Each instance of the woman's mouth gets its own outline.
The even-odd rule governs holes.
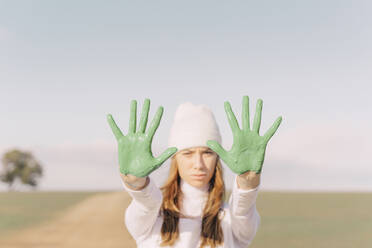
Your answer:
[[[201,180],[205,178],[206,176],[206,174],[194,174],[190,176],[193,176],[191,177],[197,180]]]

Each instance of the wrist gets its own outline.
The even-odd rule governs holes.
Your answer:
[[[142,183],[140,184],[132,184],[128,182],[124,182],[127,186],[129,188],[133,190],[141,190],[147,186],[148,184],[147,180],[145,180],[145,183],[140,182]]]
[[[260,174],[257,174],[253,171],[248,171],[248,172],[241,174],[237,176],[237,183],[239,188],[246,189],[253,189],[257,187],[260,183]]]
[[[141,190],[146,187],[149,183],[150,180],[149,177],[139,178],[135,178],[133,181],[133,178],[129,176],[124,176],[126,175],[121,174],[122,181],[124,182],[127,187],[133,190]]]

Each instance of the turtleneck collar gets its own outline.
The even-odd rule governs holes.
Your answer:
[[[204,187],[200,188],[195,187],[186,182],[185,180],[181,179],[180,184],[181,190],[183,194],[183,203],[181,206],[181,211],[185,216],[192,217],[201,217],[205,203],[208,198],[209,191],[208,193],[209,184],[205,185]]]

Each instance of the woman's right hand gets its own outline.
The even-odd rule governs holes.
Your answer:
[[[158,109],[155,116],[146,132],[145,133],[150,105],[150,99],[145,99],[143,107],[139,127],[137,131],[136,128],[137,100],[131,100],[131,109],[128,134],[124,136],[119,128],[116,124],[111,114],[106,115],[108,122],[115,136],[118,143],[118,150],[120,173],[126,178],[133,182],[134,182],[148,176],[153,171],[160,167],[167,159],[177,152],[177,147],[171,147],[167,149],[157,158],[153,157],[151,149],[151,145],[153,137],[159,125],[163,112],[163,108],[161,105]]]

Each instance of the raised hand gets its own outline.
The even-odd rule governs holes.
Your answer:
[[[252,131],[250,127],[249,106],[249,100],[248,96],[243,96],[242,113],[242,129],[240,129],[239,125],[228,101],[224,102],[225,111],[227,115],[229,123],[233,133],[233,144],[231,149],[227,152],[217,141],[211,140],[207,140],[207,146],[217,153],[220,157],[233,172],[240,175],[248,171],[254,171],[258,174],[260,174],[264,160],[267,143],[277,130],[283,118],[279,116],[269,130],[262,136],[259,135],[259,131],[261,122],[261,116],[263,101],[259,99],[256,105],[256,111]]]
[[[150,99],[145,99],[142,109],[142,112],[138,130],[136,128],[137,100],[132,100],[131,102],[129,128],[128,133],[125,137],[119,128],[116,124],[111,114],[106,115],[108,122],[115,136],[118,143],[118,149],[120,172],[124,175],[133,175],[136,177],[145,177],[158,168],[170,157],[178,150],[175,146],[167,149],[157,158],[153,157],[151,149],[151,145],[153,137],[159,125],[163,112],[163,108],[161,105],[157,111],[154,118],[151,123],[149,128],[145,132],[147,123],[150,104]]]

